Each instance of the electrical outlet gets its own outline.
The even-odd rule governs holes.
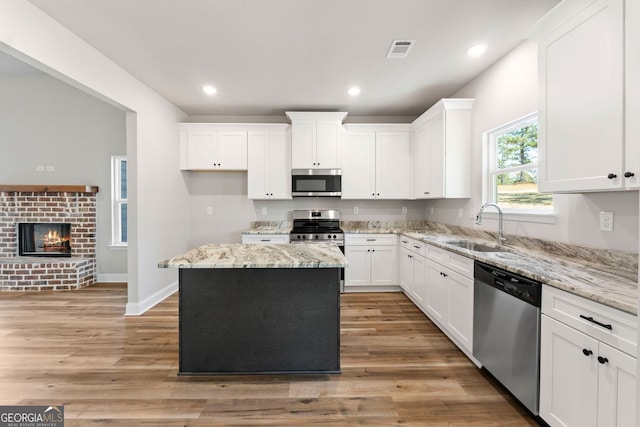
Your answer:
[[[614,212],[600,212],[600,231],[609,231],[609,232],[613,231]]]
[[[359,209],[356,205],[353,209],[353,214],[355,215],[359,214]]]
[[[407,208],[408,207],[404,206],[402,208],[402,214],[405,215],[407,214]]]
[[[432,216],[433,216],[434,212],[434,207],[430,207],[430,211],[429,215]]]
[[[55,170],[55,166],[51,165],[47,165],[46,168],[46,172],[54,172]]]
[[[41,165],[37,165],[36,167],[36,171],[39,172],[44,172],[45,170],[45,166]]]
[[[267,207],[262,207],[261,211],[262,215],[267,215]]]
[[[206,207],[206,214],[208,215],[212,215],[213,213],[213,209],[210,205],[209,207]]]

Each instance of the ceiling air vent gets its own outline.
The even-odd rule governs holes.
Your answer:
[[[415,40],[394,40],[385,58],[396,59],[402,59],[407,57],[409,52],[411,48],[415,42]]]

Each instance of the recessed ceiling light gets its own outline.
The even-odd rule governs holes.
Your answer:
[[[213,95],[217,93],[217,89],[214,87],[209,85],[205,85],[202,89],[208,95]]]
[[[348,88],[348,94],[352,96],[356,96],[360,94],[361,93],[361,89],[359,87],[355,86]]]
[[[467,51],[467,54],[472,57],[478,57],[482,55],[486,50],[488,46],[485,44],[479,44],[469,48]]]

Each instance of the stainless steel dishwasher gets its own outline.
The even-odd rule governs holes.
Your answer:
[[[517,399],[534,415],[538,415],[539,393],[540,306],[541,296],[541,284],[537,282],[489,265],[476,261],[474,269],[474,318],[473,355],[483,366],[490,373]]]

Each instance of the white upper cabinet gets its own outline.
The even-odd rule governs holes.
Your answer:
[[[470,161],[471,117],[471,110],[474,99],[442,99],[412,123],[415,130],[414,183],[413,197],[417,199],[442,198],[467,198],[471,196],[471,165]]]
[[[342,136],[343,131],[342,122],[347,113],[343,112],[286,112],[292,123],[292,152],[291,156],[293,169],[312,169],[316,168],[327,169],[341,168]]]
[[[291,163],[290,159],[291,151],[291,138],[288,125],[265,125],[266,129],[248,130],[248,199],[291,199]]]
[[[241,129],[241,125],[190,124],[184,123],[179,125],[180,141],[180,169],[185,170],[247,170],[247,131]]]
[[[408,125],[359,125],[345,125],[345,136],[343,154],[342,179],[342,199],[412,199],[412,190],[411,133]]]
[[[638,122],[638,38],[637,21],[625,27],[625,0],[566,0],[549,13],[533,28],[532,37],[538,42],[539,50],[539,189],[544,192],[580,192],[639,188],[639,126],[628,121]],[[635,0],[627,0],[628,14],[638,13]],[[625,51],[625,43],[635,44],[635,50],[627,46]],[[625,101],[625,91],[631,98]],[[635,117],[628,116],[635,112]]]

